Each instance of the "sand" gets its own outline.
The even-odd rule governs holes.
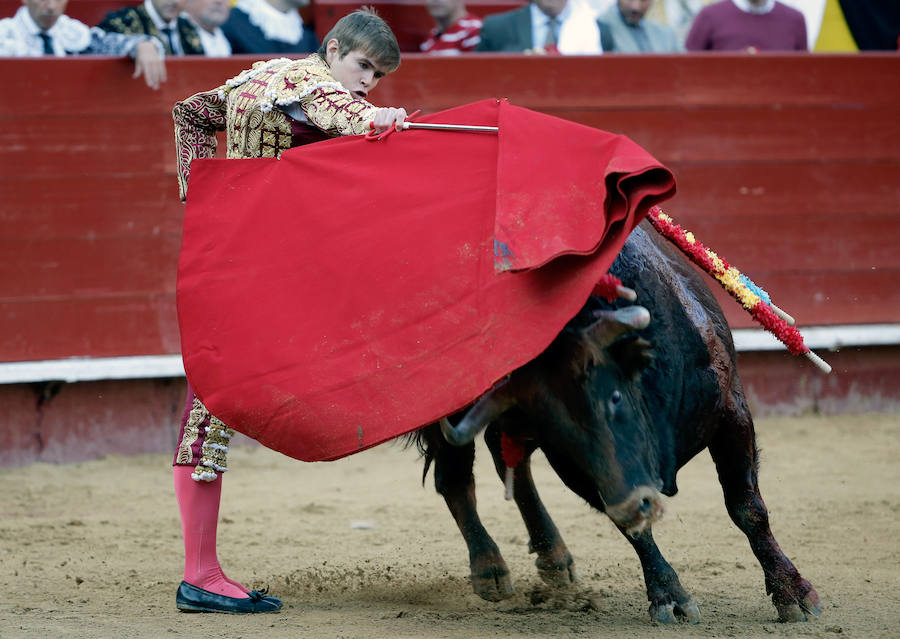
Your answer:
[[[900,608],[900,464],[900,416],[876,414],[834,417],[770,418],[757,421],[757,435],[762,452],[761,485],[777,540],[823,599],[823,617],[811,623],[781,624],[764,591],[762,573],[744,537],[729,521],[708,453],[702,453],[679,473],[680,493],[667,501],[667,517],[653,528],[657,543],[699,605],[704,619],[700,625],[661,626],[650,622],[638,559],[610,522],[564,488],[538,453],[535,458],[536,482],[576,561],[580,582],[565,591],[550,591],[541,583],[527,550],[527,537],[513,502],[506,502],[482,442],[476,464],[480,513],[510,565],[516,596],[500,603],[484,602],[470,591],[466,548],[441,498],[434,492],[431,475],[423,488],[418,453],[393,443],[333,463],[303,464],[257,446],[233,447],[225,480],[218,550],[226,573],[254,587],[268,586],[286,602],[279,614],[250,616],[184,614],[175,610],[174,593],[181,576],[182,546],[168,455],[119,457],[68,465],[35,464],[24,468],[0,470],[0,638],[112,637],[442,637],[461,639],[492,637],[898,637]]]

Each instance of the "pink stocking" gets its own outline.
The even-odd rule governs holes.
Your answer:
[[[185,549],[184,581],[201,589],[229,597],[245,598],[248,590],[239,583],[225,577],[217,558],[216,547],[216,536],[222,480],[221,476],[212,482],[194,481],[191,477],[193,467],[177,465],[174,468],[174,483],[176,496],[180,510]]]

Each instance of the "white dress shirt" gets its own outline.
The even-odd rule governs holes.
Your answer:
[[[585,0],[569,0],[563,10],[557,17],[560,22],[558,29],[557,48],[560,53],[570,55],[589,55],[602,53],[602,47],[600,41],[600,33],[595,14]],[[535,48],[544,47],[550,27],[550,18],[538,8],[533,1],[530,5],[532,29],[532,41]]]
[[[194,25],[198,32],[205,56],[210,57],[229,57],[232,53],[231,45],[221,28],[217,27],[212,33],[208,31],[199,25],[187,14],[181,14],[186,18]]]
[[[303,22],[298,10],[290,10],[285,13],[274,8],[265,0],[237,0],[233,7],[246,13],[251,24],[259,28],[267,39],[294,44],[299,43],[303,35]]]
[[[42,31],[33,19],[25,6],[21,6],[13,17],[0,20],[0,55],[16,57],[21,56],[44,56],[43,41],[39,35]],[[65,56],[67,52],[78,52],[87,49],[91,43],[91,29],[86,25],[65,15],[61,15],[56,22],[46,33],[51,37],[54,55],[60,57]]]

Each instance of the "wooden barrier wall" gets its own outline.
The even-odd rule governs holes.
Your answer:
[[[401,69],[372,95],[380,102],[433,111],[492,96],[509,97],[514,103],[631,136],[675,171],[680,192],[665,208],[700,238],[762,284],[806,326],[896,322],[900,305],[897,240],[900,217],[900,125],[898,119],[900,55],[701,56],[564,58],[473,56],[451,59],[407,56]],[[6,84],[0,114],[0,362],[178,353],[179,344],[174,305],[175,270],[183,211],[176,192],[170,110],[176,100],[217,85],[249,64],[251,59],[175,59],[168,61],[169,82],[157,93],[132,78],[130,60],[100,59],[1,60]],[[88,459],[111,453],[171,452],[184,397],[184,379],[0,385],[0,467]],[[782,352],[743,352],[739,357],[741,373],[755,414],[897,410],[900,399],[894,380],[900,367],[900,345],[823,352],[836,371],[824,377],[804,361]],[[719,296],[733,327],[751,327],[750,319],[720,292]]]
[[[756,55],[608,56],[577,58],[478,55],[453,59],[407,56],[400,70],[381,85],[373,96],[379,103],[433,111],[492,96],[508,97],[513,103],[629,136],[675,170],[680,193],[664,208],[705,242],[770,291],[777,303],[808,325],[896,322],[900,309],[900,252],[897,247],[900,218],[900,55]],[[176,100],[217,85],[249,64],[251,59],[173,59],[168,62],[169,80],[159,92],[132,78],[129,59],[4,60],[5,96],[0,109],[0,361],[179,353],[179,341],[174,304],[175,272],[182,216],[175,180],[171,107]],[[734,327],[751,327],[749,317],[729,300],[722,303]]]

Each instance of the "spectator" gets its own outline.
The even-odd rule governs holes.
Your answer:
[[[712,50],[729,51],[747,50],[752,51],[807,51],[807,32],[803,14],[775,0],[721,0],[702,9],[695,18],[686,41],[686,48],[690,51]]]
[[[98,26],[107,31],[129,34],[147,34],[158,38],[164,43],[166,55],[197,55],[204,54],[197,29],[187,19],[181,16],[186,0],[145,0],[141,5],[125,7],[117,11],[109,13]]]
[[[617,0],[617,3],[600,16],[600,20],[609,26],[613,39],[615,52],[626,53],[656,52],[654,53],[677,52],[682,50],[674,30],[644,18],[654,0]]]
[[[467,11],[463,0],[426,0],[426,8],[434,21],[436,26],[431,31],[427,40],[420,45],[421,52],[450,55],[473,51],[480,41],[480,33],[482,25],[481,19]]]
[[[608,27],[596,20],[596,16],[584,0],[535,0],[528,5],[511,11],[486,17],[482,26],[481,41],[475,51],[538,52],[557,52],[565,54],[596,54],[613,50],[613,41]]]
[[[695,16],[705,6],[710,4],[715,0],[655,0],[646,16],[650,20],[656,23],[670,27],[675,31],[679,44],[683,48],[685,39]]]
[[[298,9],[309,4],[309,0],[237,0],[228,19],[222,28],[231,45],[234,54],[262,53],[310,53],[318,50],[318,42],[314,33],[304,25]]]
[[[209,57],[228,57],[232,54],[231,46],[221,27],[228,19],[231,9],[230,0],[187,0],[185,7],[185,16],[197,29],[204,54]]]
[[[163,46],[159,40],[148,36],[127,36],[117,33],[109,33],[97,28],[92,28],[63,14],[69,0],[23,0],[23,4],[13,17],[0,20],[0,56],[18,57],[50,55],[60,57],[68,55],[94,54],[116,56],[132,56],[135,60],[134,77],[144,76],[146,84],[153,89],[158,89],[161,82],[166,80]]]

